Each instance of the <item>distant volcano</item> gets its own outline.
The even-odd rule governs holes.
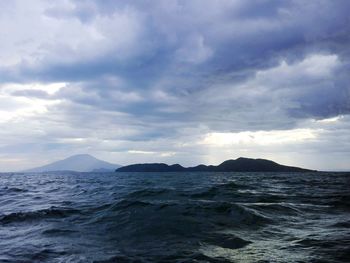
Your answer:
[[[122,165],[114,164],[100,160],[88,154],[78,154],[80,155],[75,155],[62,160],[57,161],[43,166],[29,169],[22,172],[43,172],[62,171],[66,171],[89,172],[106,172],[113,171]]]

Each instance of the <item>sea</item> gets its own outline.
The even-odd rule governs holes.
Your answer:
[[[0,262],[184,262],[350,262],[350,173],[203,173],[83,173],[64,172],[43,174],[26,174],[14,173],[0,174]]]

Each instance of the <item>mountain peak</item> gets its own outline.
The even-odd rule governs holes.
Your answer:
[[[73,155],[62,160],[75,159],[84,159],[89,160],[93,159],[94,160],[99,160],[93,156],[89,154],[75,154],[77,155]]]
[[[55,162],[40,167],[32,168],[23,172],[42,172],[61,171],[65,171],[67,170],[80,172],[103,171],[112,171],[120,167],[120,165],[111,163],[101,160],[100,160],[89,154],[77,154]]]

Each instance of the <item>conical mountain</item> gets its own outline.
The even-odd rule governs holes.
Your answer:
[[[112,171],[120,167],[120,165],[107,162],[96,158],[88,154],[80,154],[78,155],[74,155],[62,160],[57,161],[43,166],[30,169],[23,171],[26,172],[41,172],[62,171],[75,171],[80,172],[103,171]]]

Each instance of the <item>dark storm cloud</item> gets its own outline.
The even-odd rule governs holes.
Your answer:
[[[45,15],[58,20],[77,19],[86,27],[99,30],[98,22],[101,17],[111,24],[116,21],[112,19],[116,14],[131,15],[140,29],[134,40],[139,42],[129,52],[128,47],[103,49],[95,56],[79,57],[79,50],[73,50],[73,59],[66,62],[52,58],[50,53],[64,52],[54,45],[49,47],[47,56],[40,57],[37,63],[22,63],[8,71],[17,81],[19,77],[22,81],[72,81],[95,82],[105,75],[114,75],[124,79],[129,90],[144,93],[158,84],[160,80],[168,82],[161,89],[181,100],[196,96],[211,83],[220,85],[224,81],[235,85],[237,75],[244,79],[248,79],[258,71],[278,66],[282,58],[291,63],[302,60],[309,54],[326,52],[338,55],[340,60],[346,65],[348,60],[349,24],[347,11],[350,6],[349,1],[320,1],[316,2],[292,1],[252,1],[248,2],[236,1],[209,1],[205,3],[196,1],[173,1],[165,3],[142,1],[133,3],[121,1],[117,4],[113,1],[71,1],[68,6],[52,5],[46,8]],[[300,99],[301,107],[291,116],[300,117],[306,115],[322,117],[348,113],[347,96],[343,97],[348,91],[345,80],[332,82],[331,87],[324,87],[329,84],[320,83],[321,88],[316,92],[311,90]],[[160,105],[149,98],[146,107],[149,113],[156,114],[156,110]],[[124,35],[115,36],[108,29],[103,36],[116,41]],[[318,92],[326,99],[321,101],[314,99]],[[102,83],[95,86],[98,94],[103,87]],[[131,54],[125,57],[119,55],[126,50]],[[96,104],[96,100],[86,99],[86,103]],[[126,22],[125,31],[131,30]],[[102,106],[110,105],[107,100]],[[134,104],[129,110],[136,109]],[[338,104],[336,100],[345,100]]]
[[[344,63],[338,70],[333,73],[333,77],[328,79],[322,83],[315,83],[316,87],[315,87],[301,96],[297,98],[300,103],[301,107],[291,114],[300,118],[313,117],[321,119],[341,115],[350,114],[350,90],[349,81],[350,63]]]

